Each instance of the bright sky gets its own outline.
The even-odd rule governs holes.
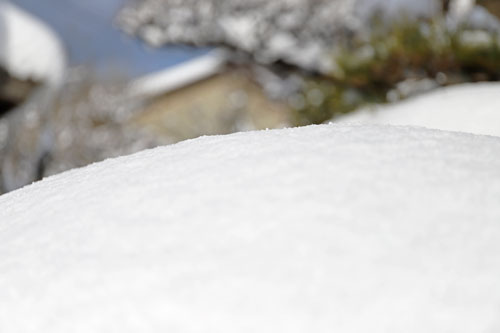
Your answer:
[[[45,0],[41,2],[37,0],[16,0],[15,3],[44,20],[56,30],[64,41],[69,52],[70,62],[74,64],[85,63],[95,64],[99,70],[104,72],[117,69],[135,76],[155,71],[184,61],[205,52],[205,50],[195,50],[184,47],[170,47],[156,50],[145,47],[143,43],[131,39],[113,27],[113,19],[116,12],[127,0]]]

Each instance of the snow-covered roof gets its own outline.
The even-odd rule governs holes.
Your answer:
[[[410,332],[495,332],[500,326],[500,285],[500,154],[500,138],[407,127],[325,125],[291,129],[241,133],[228,136],[205,137],[104,162],[55,176],[0,197],[0,328],[3,333],[32,332],[232,332],[282,332],[299,333]]]
[[[218,73],[222,69],[226,62],[226,54],[219,50],[215,50],[206,54],[180,64],[173,67],[141,77],[131,82],[128,88],[128,94],[132,96],[152,96],[172,91],[206,78]]]
[[[64,72],[66,62],[64,49],[60,41],[54,32],[44,23],[35,17],[8,1],[4,0],[0,0],[0,65],[4,67],[13,76],[23,79],[32,79],[37,81],[60,82]]]
[[[438,129],[500,136],[500,83],[472,83],[442,88],[435,91],[394,104],[369,107],[356,111],[334,120],[335,122],[348,123],[383,124],[421,126]]]

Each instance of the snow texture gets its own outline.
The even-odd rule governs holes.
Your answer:
[[[396,125],[412,125],[444,130],[459,131],[479,134],[500,136],[500,83],[476,83],[459,85],[440,89],[433,92],[390,105],[381,105],[362,109],[334,120],[338,123],[389,124]]]
[[[64,74],[66,62],[65,56],[65,52],[61,43],[52,30],[43,22],[6,0],[0,0],[0,64],[6,68],[10,74],[21,79],[32,79],[36,81],[45,81],[55,84],[61,81]]]
[[[406,127],[322,125],[301,128],[243,133],[226,136],[205,137],[99,163],[55,176],[0,197],[0,329],[1,333],[58,332],[345,332],[417,332],[492,333],[500,331],[500,138]]]

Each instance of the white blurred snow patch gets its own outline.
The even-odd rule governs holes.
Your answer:
[[[243,133],[227,136],[205,137],[104,162],[62,174],[0,197],[0,332],[5,333],[32,332],[201,332],[308,332],[371,333],[394,332],[497,332],[500,327],[498,312],[500,305],[500,138],[404,127],[326,125],[301,128]]]
[[[38,81],[49,82],[53,84],[60,83],[64,74],[66,64],[65,53],[61,43],[56,35],[46,24],[10,2],[5,0],[0,0],[0,45],[0,64],[8,70],[11,75],[23,79],[32,79]]]
[[[207,54],[173,67],[144,76],[134,81],[129,85],[128,90],[129,95],[134,96],[152,96],[175,90],[211,76],[219,72],[226,63],[227,58],[225,52],[220,50],[215,50]]]
[[[233,43],[240,45],[242,49],[246,51],[250,51],[258,46],[259,40],[257,35],[257,31],[256,27],[257,23],[253,17],[239,16],[232,16],[230,17],[222,17],[218,23],[221,27],[227,34],[228,39]]]
[[[459,22],[463,22],[465,19],[470,13],[475,6],[475,4],[476,0],[452,0],[450,3],[450,16],[452,17]]]
[[[472,83],[442,88],[426,94],[393,104],[375,106],[361,109],[333,120],[337,123],[391,124],[396,125],[403,125],[422,126],[430,128],[454,131],[459,131],[480,134],[500,136],[500,83]]]
[[[461,33],[460,36],[460,42],[465,45],[469,47],[478,48],[487,48],[492,46],[495,42],[495,36],[491,36],[493,35],[483,30],[469,30]]]

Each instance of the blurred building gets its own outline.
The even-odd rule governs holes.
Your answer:
[[[423,37],[434,21],[439,22],[440,29],[450,34],[461,30],[456,28],[465,28],[472,31],[475,43],[477,30],[500,34],[500,21],[487,10],[494,9],[498,0],[477,0],[278,0],[274,1],[260,0],[236,0],[230,1],[200,0],[145,0],[133,2],[122,10],[118,21],[124,30],[154,46],[159,47],[171,44],[182,44],[198,46],[208,46],[226,50],[229,54],[229,61],[239,69],[243,63],[250,72],[251,80],[260,84],[268,96],[278,96],[301,109],[304,102],[295,97],[300,90],[309,89],[293,78],[336,80],[344,76],[345,70],[336,57],[344,49],[370,42],[374,31],[382,31],[392,25],[411,24],[417,22],[414,26]],[[358,53],[361,62],[370,60],[376,52],[368,46],[360,49]],[[410,70],[397,80],[423,79]],[[321,95],[313,91],[319,97],[311,96],[313,106],[321,105]],[[258,79],[263,68],[270,73],[264,80]],[[421,89],[412,87],[410,91],[418,93]],[[270,84],[269,76],[276,80]],[[356,99],[347,95],[346,100]]]
[[[216,51],[207,54],[168,69],[147,75],[132,82],[129,87],[129,94],[134,98],[146,99],[146,103],[141,112],[137,113],[133,121],[139,126],[147,129],[159,136],[166,137],[170,143],[203,135],[216,134],[223,134],[247,130],[283,127],[289,125],[289,108],[287,104],[277,100],[270,99],[247,66],[228,63],[227,53]]]

